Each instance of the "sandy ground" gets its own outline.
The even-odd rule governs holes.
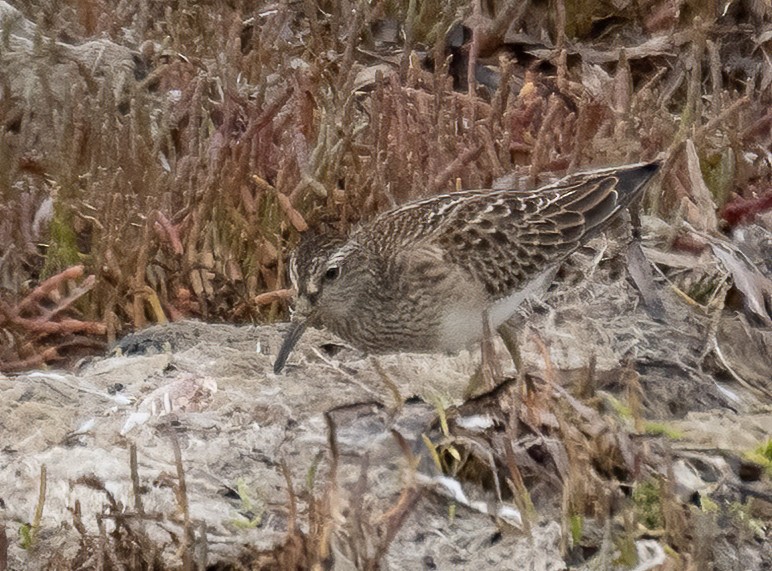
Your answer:
[[[479,359],[478,351],[454,356],[398,355],[374,358],[360,354],[319,330],[307,333],[282,375],[272,374],[272,363],[285,326],[242,327],[183,322],[148,329],[123,339],[111,355],[83,363],[76,372],[38,371],[0,379],[0,513],[8,541],[8,569],[34,569],[55,557],[75,561],[86,537],[97,538],[121,525],[142,529],[141,536],[154,544],[158,560],[172,567],[179,564],[179,546],[186,533],[208,563],[228,564],[282,547],[292,520],[284,463],[298,500],[296,521],[306,534],[314,529],[315,497],[329,500],[336,568],[355,568],[377,553],[389,512],[408,500],[410,506],[382,560],[389,568],[502,569],[515,559],[528,569],[565,569],[570,561],[567,532],[560,516],[559,497],[531,490],[537,514],[525,533],[515,505],[480,483],[441,477],[422,441],[424,433],[438,443],[437,407],[459,406]],[[527,327],[520,327],[525,369],[543,373],[545,366],[538,339],[547,341],[552,366],[567,388],[595,354],[598,395],[625,397],[614,371],[632,355],[641,382],[645,417],[665,421],[681,438],[664,444],[685,503],[697,492],[712,493],[722,486],[741,487],[769,506],[769,488],[763,481],[743,482],[737,457],[772,435],[772,411],[747,380],[744,385],[702,367],[706,320],[672,294],[663,296],[670,318],[663,323],[651,319],[637,302],[634,288],[623,277],[615,281],[597,280],[571,290],[572,302],[559,292],[528,310]],[[763,359],[770,332],[748,326],[744,318],[727,312],[717,328],[718,341],[745,332],[754,342],[727,349],[725,357],[752,378]],[[752,538],[734,543],[726,539],[716,569],[763,568],[770,560]],[[453,418],[454,426],[483,421],[505,404],[499,396]],[[42,468],[46,474],[45,499],[32,546],[23,547],[23,528],[36,519]],[[654,539],[641,537],[636,546],[643,560],[657,561],[665,553]],[[401,434],[418,465],[414,472],[394,433]],[[132,482],[130,448],[136,447],[138,481]],[[641,436],[652,450],[662,446],[663,438]],[[329,446],[331,423],[335,425],[336,461]],[[186,500],[180,498],[179,467],[183,466]]]

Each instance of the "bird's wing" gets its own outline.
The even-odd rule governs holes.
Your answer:
[[[379,216],[367,229],[368,240],[398,243],[400,249],[410,252],[428,248],[433,257],[440,250],[445,262],[462,268],[483,285],[491,297],[498,297],[523,288],[533,276],[548,268],[558,264],[592,235],[602,230],[614,217],[637,197],[658,168],[657,162],[582,173],[567,177],[554,184],[530,191],[508,190],[483,190],[465,191],[433,197],[408,204]],[[375,249],[390,250],[374,242]]]
[[[604,228],[626,207],[640,195],[645,185],[657,169],[656,163],[575,175],[553,185],[532,191],[501,190],[484,192],[457,193],[456,201],[446,205],[434,233],[450,260],[465,267],[482,280],[489,294],[495,297],[523,288],[532,277],[541,271],[558,264],[585,241]]]

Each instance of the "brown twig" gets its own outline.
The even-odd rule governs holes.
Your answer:
[[[74,280],[82,277],[84,270],[84,265],[77,265],[66,269],[59,273],[47,279],[36,287],[18,306],[17,313],[32,310],[38,302],[60,287],[69,280]]]
[[[290,288],[286,288],[262,293],[255,296],[253,300],[255,304],[259,306],[268,305],[278,301],[286,302],[292,299],[294,295],[294,289]]]
[[[476,159],[481,152],[483,148],[482,144],[477,144],[467,150],[453,161],[435,177],[430,186],[430,194],[434,194],[441,190],[453,177],[457,173],[461,171],[467,164]]]

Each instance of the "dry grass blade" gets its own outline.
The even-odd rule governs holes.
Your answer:
[[[30,534],[30,546],[34,545],[38,533],[40,528],[46,500],[47,484],[47,468],[45,464],[42,464],[40,469],[39,490],[35,511],[31,525]]]
[[[8,567],[8,539],[5,524],[0,523],[0,571],[7,571]]]
[[[527,534],[531,532],[531,523],[536,514],[535,508],[531,499],[530,494],[526,486],[521,472],[516,462],[511,440],[508,439],[504,441],[505,458],[510,477],[507,479],[507,483],[512,489],[514,500],[522,516],[522,520],[523,528]]]
[[[130,468],[132,488],[134,499],[134,506],[136,511],[140,516],[144,514],[144,509],[142,501],[139,475],[138,470],[137,452],[136,445],[137,444],[131,443],[129,448],[130,456]]]
[[[639,241],[636,240],[630,243],[627,252],[627,266],[631,276],[642,297],[644,304],[652,318],[661,321],[665,319],[666,313],[662,300],[658,292],[654,279],[652,270],[650,265],[644,254]]]
[[[419,490],[414,486],[406,486],[403,490],[394,506],[379,518],[384,528],[383,538],[377,548],[375,554],[374,561],[381,561],[385,557],[392,542],[399,531],[414,508],[421,494]]]
[[[178,549],[182,564],[183,569],[188,570],[193,570],[195,562],[193,555],[195,544],[195,533],[191,522],[186,479],[181,450],[176,432],[170,431],[170,437],[174,458],[177,476],[177,484],[175,491],[178,507],[182,515],[183,531],[183,537]]]
[[[285,568],[297,568],[307,563],[306,556],[306,547],[305,537],[300,528],[298,518],[298,498],[295,492],[289,467],[285,459],[282,459],[280,463],[283,476],[286,484],[289,503],[287,538],[282,554],[282,563]]]

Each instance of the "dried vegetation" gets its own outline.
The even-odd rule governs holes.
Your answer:
[[[0,360],[6,370],[67,361],[93,349],[94,341],[110,340],[147,324],[193,316],[211,320],[266,322],[282,316],[286,301],[274,292],[286,286],[282,259],[308,223],[342,230],[393,204],[457,187],[487,187],[502,175],[516,173],[518,184],[535,184],[547,173],[648,159],[665,152],[667,162],[660,195],[650,197],[652,211],[702,230],[717,231],[716,211],[724,213],[725,229],[769,208],[770,82],[769,6],[762,2],[685,3],[670,0],[593,5],[502,2],[475,8],[475,3],[281,3],[256,8],[250,3],[65,2],[63,6],[33,0],[17,7],[1,4],[3,36],[0,262],[3,347]],[[48,277],[57,281],[45,293],[33,288]],[[89,282],[67,273],[82,264]],[[61,326],[65,317],[84,323]]]
[[[284,257],[307,227],[344,231],[391,205],[434,193],[497,184],[532,185],[566,171],[665,157],[661,184],[646,200],[646,211],[663,219],[656,238],[669,247],[645,252],[663,280],[705,316],[741,306],[754,324],[770,325],[770,211],[772,200],[772,7],[762,1],[481,2],[282,2],[257,6],[252,2],[31,1],[0,4],[0,370],[11,371],[71,362],[132,330],[185,317],[234,322],[271,322],[283,316],[287,299]],[[531,391],[504,385],[499,391],[519,391],[516,410],[498,410],[495,423],[503,429],[487,439],[444,428],[432,437],[432,456],[443,473],[482,484],[518,507],[526,530],[533,522],[534,496],[562,498],[557,509],[576,559],[614,552],[617,564],[636,562],[636,537],[663,538],[672,552],[668,569],[706,569],[715,517],[706,510],[686,510],[666,481],[641,466],[645,452],[613,418],[626,417],[642,434],[646,426],[635,406],[615,415],[600,414],[615,403],[596,393],[591,369],[571,396],[545,356],[544,373],[530,380]],[[247,557],[243,567],[302,567],[329,562],[330,523],[335,517],[335,438],[331,422],[332,475],[326,495],[310,497],[309,525],[299,524],[291,478],[287,476],[291,506],[286,547],[268,560]],[[123,521],[148,517],[139,505],[133,515],[107,509],[116,526],[113,535],[84,536],[80,561],[154,568],[151,540]],[[375,569],[417,497],[409,486],[390,511],[368,526],[360,504],[358,526],[347,530],[351,557],[360,567]],[[189,540],[196,532],[187,528],[178,546],[186,569],[206,559]],[[642,400],[636,372],[621,368],[616,380],[628,390],[626,407]],[[737,230],[763,233],[750,250],[724,238]],[[613,518],[629,497],[638,515]],[[180,505],[184,511],[184,471],[178,458]],[[711,331],[713,358],[725,359]],[[752,389],[767,397],[770,388],[758,382]],[[496,409],[474,400],[464,406]]]

